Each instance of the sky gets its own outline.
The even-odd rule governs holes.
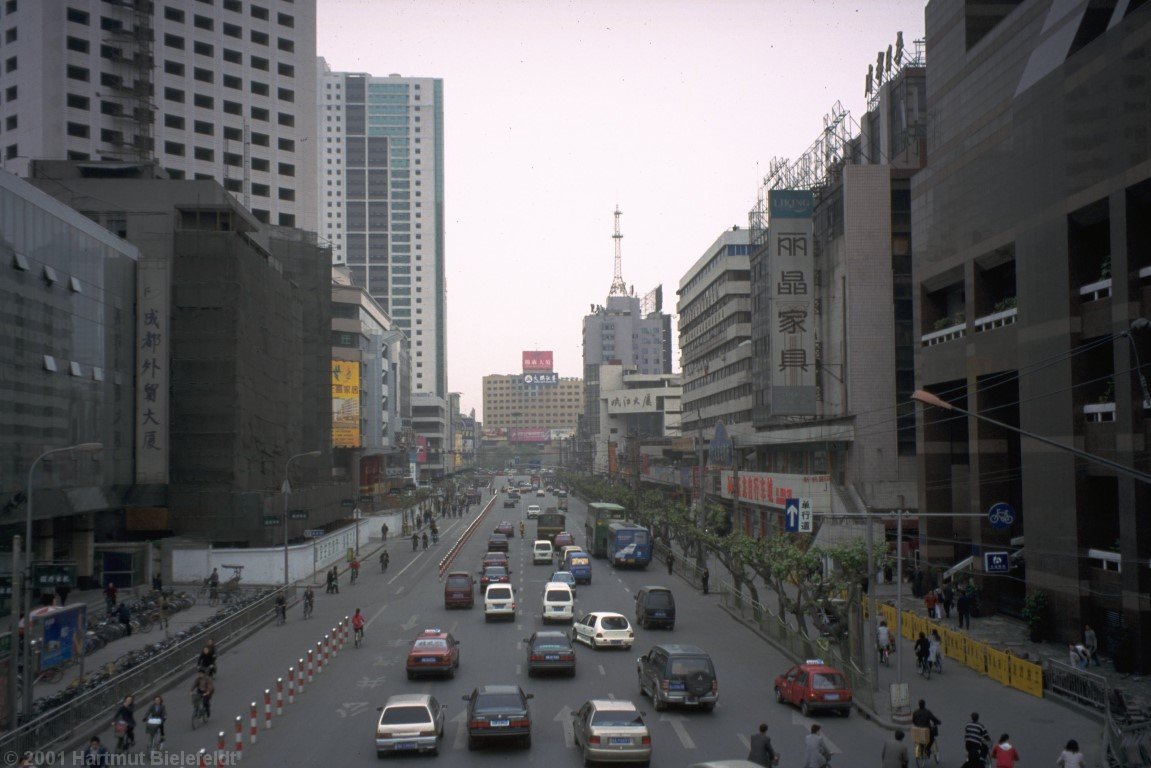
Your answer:
[[[641,296],[662,283],[665,311],[674,314],[679,279],[726,228],[744,227],[772,157],[796,159],[816,140],[837,101],[858,121],[864,115],[866,70],[902,31],[907,50],[924,34],[924,0],[620,0],[573,2],[510,0],[318,0],[318,51],[335,71],[444,79],[446,245],[449,389],[461,393],[461,409],[482,418],[482,376],[520,372],[522,350],[552,350],[560,376],[582,376],[582,320],[592,304],[604,304],[614,276],[613,211],[621,209],[622,279]]]

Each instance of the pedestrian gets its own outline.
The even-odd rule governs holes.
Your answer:
[[[117,589],[113,582],[109,582],[104,590],[104,595],[106,604],[107,612],[112,613],[116,607],[117,599]]]
[[[118,619],[124,629],[126,637],[131,635],[130,611],[126,603],[121,602],[118,607],[116,613]]]
[[[821,726],[817,723],[813,723],[810,727],[810,733],[805,736],[805,749],[804,768],[823,768],[828,765],[832,755],[829,742],[821,733]]]
[[[382,531],[382,540],[386,543],[389,531],[389,527],[385,521],[382,526],[381,533]]]
[[[669,549],[667,557],[667,571],[668,575],[673,575],[674,559],[674,555]]]
[[[1010,742],[1008,733],[1003,733],[996,746],[992,749],[991,754],[992,760],[995,768],[1013,768],[1015,763],[1020,759],[1018,752]]]
[[[152,580],[152,589],[157,592],[161,592],[163,587],[162,582],[162,576],[158,573],[154,573]]]
[[[914,597],[919,598],[924,596],[923,581],[923,573],[920,568],[916,567],[912,575],[912,589]]]
[[[1070,739],[1057,759],[1056,764],[1059,768],[1082,768],[1084,761],[1084,756],[1080,751],[1078,743],[1075,739]]]
[[[935,592],[932,590],[927,592],[924,598],[924,603],[926,611],[926,615],[929,619],[934,618],[934,611],[937,599]]]
[[[59,604],[62,606],[66,605],[70,591],[70,587],[63,585],[55,587],[55,591],[59,599]]]
[[[893,738],[884,743],[881,755],[882,768],[906,768],[909,764],[909,756],[907,747],[904,743],[905,734],[902,729],[897,729],[894,733]]]
[[[954,593],[949,579],[944,585],[942,589],[942,603],[945,615],[944,618],[950,619],[951,615],[951,610],[954,603]]]
[[[337,565],[333,565],[331,570],[332,576],[332,585],[334,594],[339,594],[339,571]]]
[[[1078,669],[1086,669],[1089,657],[1087,650],[1084,645],[1072,643],[1068,645],[1069,651],[1069,662]]]
[[[702,593],[705,595],[709,594],[709,584],[710,572],[707,566],[705,565],[702,570],[701,575],[701,579]]]
[[[756,733],[752,734],[749,740],[749,750],[748,761],[757,765],[768,767],[778,764],[779,756],[773,749],[770,739],[767,735],[768,725],[761,722]]]
[[[1093,628],[1089,625],[1084,624],[1084,640],[1083,644],[1088,652],[1089,659],[1094,662],[1096,666],[1100,666],[1100,662],[1098,656],[1098,643],[1097,636]]]
[[[160,621],[161,627],[167,631],[169,626],[169,621],[171,612],[170,605],[167,595],[161,593],[158,606],[159,610]]]
[[[961,590],[956,601],[958,628],[962,629],[965,628],[970,629],[971,598],[966,590]]]

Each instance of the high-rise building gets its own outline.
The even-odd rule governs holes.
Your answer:
[[[440,79],[333,72],[322,58],[317,60],[318,197],[317,202],[318,232],[332,244],[335,264],[346,265],[355,283],[365,288],[410,338],[413,392],[447,397],[443,152],[443,85]]]
[[[0,10],[0,33],[4,42],[4,70],[0,77],[0,161],[6,170],[24,176],[31,160],[155,160],[174,179],[216,179],[263,223],[315,229],[315,80],[316,0],[282,0],[158,3],[147,0],[70,0],[66,2],[7,2]]]
[[[529,382],[530,374],[495,374],[483,376],[483,399],[484,427],[488,429],[563,430],[574,432],[584,400],[583,383],[579,378],[560,377],[555,383],[538,384]]]

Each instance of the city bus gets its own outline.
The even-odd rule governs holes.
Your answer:
[[[643,569],[649,565],[652,555],[652,541],[650,532],[646,527],[626,522],[611,522],[608,526],[607,543],[607,558],[613,567],[631,566]]]
[[[546,511],[540,514],[536,520],[537,531],[536,536],[536,540],[545,539],[554,543],[555,535],[565,530],[566,521],[566,517],[563,513],[558,513],[555,508],[549,507]]]
[[[611,522],[626,520],[625,508],[612,503],[594,502],[588,504],[585,524],[587,551],[595,557],[607,557],[607,547],[608,527]]]

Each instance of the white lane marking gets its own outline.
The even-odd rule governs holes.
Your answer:
[[[571,748],[575,746],[574,735],[574,728],[572,720],[572,710],[565,704],[557,713],[553,720],[555,722],[560,722],[564,732],[564,740],[566,748]]]
[[[741,743],[744,751],[750,750],[750,741],[748,736],[742,733],[738,733],[737,737]]]
[[[679,739],[684,749],[695,749],[695,745],[687,731],[684,722],[687,719],[682,715],[660,715],[660,721],[669,723],[676,735]]]
[[[465,748],[467,739],[467,726],[466,711],[462,711],[449,721],[458,724],[453,745],[453,749],[457,750],[461,750]]]
[[[365,629],[371,626],[374,622],[389,606],[385,604],[367,621],[365,623]]]
[[[606,675],[605,669],[604,668],[602,664],[598,666],[598,670],[600,675]]]
[[[522,665],[517,663],[516,668],[515,675],[518,677],[522,672]]]
[[[802,727],[805,731],[809,731],[812,724],[817,721],[803,716],[797,712],[793,712],[791,721],[793,725]],[[823,734],[825,739],[832,754],[841,754],[842,752],[831,740],[827,738],[826,734]]]

